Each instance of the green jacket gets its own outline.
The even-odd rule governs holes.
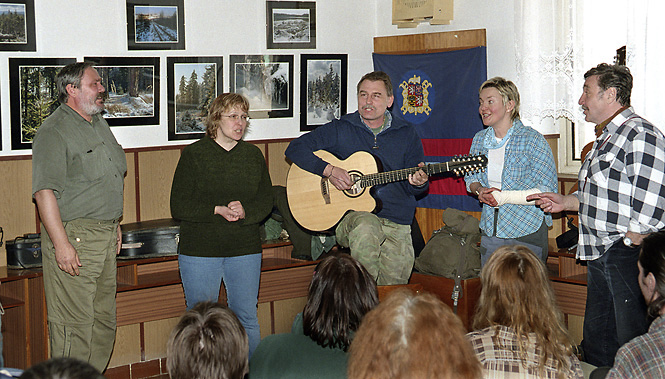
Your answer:
[[[342,379],[346,378],[347,360],[348,354],[340,349],[319,346],[314,340],[303,334],[301,313],[294,322],[291,333],[271,335],[264,337],[251,357],[249,379],[309,378],[315,379]]]

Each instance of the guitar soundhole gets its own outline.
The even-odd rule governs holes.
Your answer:
[[[360,179],[362,178],[362,174],[360,172],[356,171],[349,171],[349,174],[354,182],[354,185],[348,190],[344,191],[347,196],[352,197],[352,198],[361,196],[364,192],[366,188],[362,187]]]

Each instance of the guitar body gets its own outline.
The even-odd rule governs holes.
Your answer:
[[[292,164],[287,176],[286,190],[289,207],[296,221],[307,229],[315,231],[324,231],[333,228],[349,210],[372,212],[376,207],[376,202],[370,193],[370,188],[362,188],[358,185],[347,191],[339,191],[326,179],[302,169],[295,164]],[[370,153],[362,151],[353,154],[343,161],[326,151],[320,150],[313,153],[334,166],[345,168],[353,178],[378,172],[378,166],[375,158]]]
[[[425,164],[421,167],[415,167],[385,172],[379,172],[377,161],[373,155],[363,151],[354,153],[345,160],[341,160],[325,150],[319,150],[313,153],[334,166],[344,168],[350,175],[354,183],[351,189],[343,191],[337,190],[327,179],[311,173],[293,164],[288,172],[286,190],[289,207],[296,221],[304,228],[315,231],[323,231],[331,229],[350,210],[371,212],[377,207],[377,203],[370,193],[371,186],[406,180],[415,172],[422,170],[429,176],[450,172],[459,175],[484,169],[487,165],[487,156],[481,155],[456,157],[447,162]]]

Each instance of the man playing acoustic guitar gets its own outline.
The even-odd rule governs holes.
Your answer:
[[[424,159],[423,147],[414,127],[388,110],[394,101],[392,84],[388,74],[376,70],[363,76],[357,86],[358,111],[330,122],[292,141],[286,151],[286,156],[299,167],[312,173],[326,178],[338,190],[349,190],[355,182],[346,169],[332,165],[313,153],[319,150],[325,150],[342,160],[359,151],[369,152],[379,160],[384,171],[403,169],[416,166],[422,167]],[[362,211],[352,211],[346,214],[335,229],[338,244],[350,248],[352,256],[362,263],[379,285],[404,284],[408,282],[414,262],[414,252],[411,237],[411,225],[414,216],[417,196],[425,193],[428,188],[428,176],[422,169],[408,175],[408,181],[398,181],[374,187],[374,197],[381,202],[381,208],[376,214]]]

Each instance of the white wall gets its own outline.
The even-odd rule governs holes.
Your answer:
[[[450,25],[439,25],[433,26],[423,22],[417,28],[406,28],[398,29],[392,22],[392,0],[376,0],[379,4],[377,12],[378,19],[376,34],[378,36],[439,32],[474,29],[486,29],[487,43],[487,59],[488,77],[501,76],[508,78],[514,78],[516,74],[514,42],[514,4],[513,0],[454,0],[454,11],[453,19]]]
[[[126,148],[188,143],[184,141],[168,141],[167,133],[166,80],[166,56],[224,56],[224,89],[228,90],[228,55],[243,54],[294,54],[294,118],[253,120],[246,140],[297,137],[299,133],[300,53],[347,53],[349,58],[348,81],[348,112],[356,110],[355,85],[361,76],[372,69],[371,55],[374,36],[433,32],[483,28],[487,29],[488,45],[488,75],[514,76],[513,1],[456,0],[452,25],[440,26],[421,25],[414,29],[399,29],[391,23],[392,4],[391,0],[320,0],[316,2],[317,24],[317,48],[313,50],[270,50],[266,49],[265,16],[265,0],[185,0],[186,51],[128,51],[126,39],[126,2],[121,0],[35,0],[36,38],[37,52],[0,52],[1,114],[2,155],[29,155],[29,150],[11,151],[8,57],[73,57],[81,60],[86,56],[139,56],[160,57],[161,89],[160,126],[142,126],[114,127],[113,131],[121,145]]]

